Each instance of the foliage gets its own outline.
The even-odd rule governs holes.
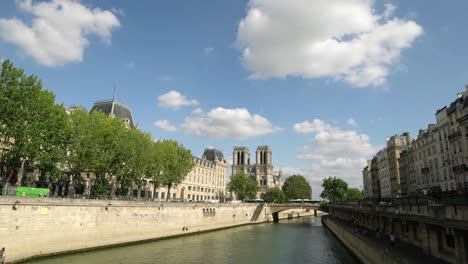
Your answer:
[[[304,177],[300,175],[294,175],[287,178],[283,185],[283,190],[288,199],[311,199],[312,195],[312,189],[310,185]]]
[[[346,196],[346,200],[349,201],[358,201],[363,199],[364,198],[362,193],[359,189],[355,188],[349,188],[347,191]]]
[[[112,118],[99,111],[88,112],[82,108],[76,108],[68,115],[63,106],[55,104],[55,97],[53,93],[42,89],[41,81],[35,76],[26,76],[22,68],[16,68],[8,60],[3,62],[0,74],[0,146],[8,150],[0,154],[0,180],[16,182],[16,176],[22,166],[27,173],[39,172],[41,184],[46,184],[62,178],[69,182],[57,182],[61,186],[70,186],[66,191],[70,197],[83,188],[82,173],[91,173],[92,194],[101,195],[130,194],[132,189],[137,187],[139,197],[145,179],[149,178],[156,188],[163,185],[170,189],[182,181],[194,166],[191,152],[175,141],[167,140],[154,142],[150,134],[128,127],[118,118]],[[22,183],[32,185],[35,181],[23,178]]]
[[[288,200],[285,194],[280,188],[276,187],[274,188],[268,189],[263,198],[265,202],[284,203],[288,201]]]
[[[348,191],[348,184],[344,181],[335,177],[329,177],[324,179],[322,184],[323,190],[320,196],[323,198],[328,200],[332,202],[341,201],[345,199]]]
[[[170,200],[170,194],[171,188],[180,183],[184,180],[187,175],[192,169],[194,165],[193,158],[190,151],[175,141],[171,140],[167,140],[163,141],[164,146],[165,144],[164,150],[165,150],[164,154],[166,159],[164,162],[165,170],[162,171],[161,178],[161,184],[167,187],[168,194],[167,192],[166,200]]]
[[[55,96],[52,92],[42,89],[42,83],[36,76],[32,75],[27,76],[22,68],[15,68],[10,61],[6,60],[2,64],[0,76],[0,138],[9,150],[2,154],[0,162],[1,177],[6,181],[18,173],[24,161],[28,160],[29,169],[38,169],[43,175],[46,171],[51,177],[57,176],[60,172],[57,168],[58,164],[62,163],[66,154],[61,147],[65,135],[63,128],[66,127],[67,117],[63,107],[55,104]]]
[[[238,172],[230,177],[230,181],[227,187],[230,192],[232,192],[236,193],[237,199],[241,200],[248,199],[254,199],[259,188],[258,182],[254,179],[246,174],[242,172]]]

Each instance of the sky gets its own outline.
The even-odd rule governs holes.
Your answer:
[[[115,0],[20,0],[0,2],[0,58],[10,60],[28,74],[35,74],[42,79],[43,87],[55,93],[57,103],[67,106],[80,105],[90,110],[94,101],[112,98],[115,86],[117,99],[132,107],[134,121],[144,131],[150,132],[155,139],[175,139],[191,150],[194,155],[201,156],[206,147],[221,149],[230,163],[234,146],[247,146],[253,154],[259,145],[269,145],[272,149],[274,170],[282,169],[283,175],[302,174],[312,186],[314,200],[319,198],[323,177],[335,176],[348,182],[351,187],[362,188],[362,170],[370,158],[385,145],[387,137],[407,131],[416,137],[418,131],[435,122],[434,112],[453,101],[468,81],[468,15],[468,1],[458,0],[449,1],[423,0],[404,1],[354,0],[206,0],[202,1],[164,0],[119,1]]]

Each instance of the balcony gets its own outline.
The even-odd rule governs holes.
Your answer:
[[[465,115],[457,120],[459,123],[463,123],[468,120],[468,114]]]
[[[452,167],[453,172],[458,173],[464,173],[462,172],[467,171],[467,168],[465,164],[460,164],[462,165],[459,165]]]
[[[461,131],[457,131],[452,133],[448,136],[449,141],[450,140],[452,140],[461,136]]]

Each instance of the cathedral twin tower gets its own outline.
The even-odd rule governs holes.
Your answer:
[[[251,164],[250,157],[250,150],[246,147],[234,147],[233,158],[232,173],[233,175],[239,172],[243,172],[251,177],[256,180],[259,184],[259,190],[257,194],[257,198],[262,198],[265,192],[270,188],[276,187],[281,188],[282,186],[281,170],[276,173],[273,171],[272,158],[272,152],[270,146],[258,146],[256,152],[256,160],[255,164]]]

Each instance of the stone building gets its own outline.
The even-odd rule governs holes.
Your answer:
[[[386,148],[384,148],[378,152],[376,156],[377,156],[377,162],[378,176],[380,188],[380,197],[383,198],[391,198],[390,178],[388,162],[387,153]]]
[[[373,195],[372,182],[372,176],[371,172],[372,160],[368,160],[367,162],[367,166],[364,168],[362,172],[363,176],[363,185],[364,197],[367,198],[371,198],[375,195]]]
[[[405,195],[411,195],[432,192],[450,192],[467,193],[468,187],[468,84],[464,92],[458,93],[455,100],[435,112],[436,123],[428,125],[427,129],[421,129],[416,139],[411,141],[409,134],[390,138],[387,144],[385,156],[380,150],[376,155],[378,163],[374,173],[378,174],[381,197]],[[399,139],[403,139],[400,146],[397,145]]]
[[[152,198],[158,201],[165,201],[168,195],[170,200],[185,201],[198,201],[219,200],[223,201],[225,199],[226,195],[227,164],[222,152],[220,150],[212,149],[205,149],[202,157],[194,157],[194,166],[183,181],[168,191],[166,187],[157,188],[153,195],[153,182],[149,179],[144,182],[145,187],[143,192],[141,194],[141,198]],[[134,197],[136,194],[137,190],[134,190]]]
[[[233,152],[233,156],[232,175],[233,175],[239,172],[243,172],[251,177],[256,180],[259,184],[259,190],[257,194],[257,198],[262,198],[265,192],[270,188],[276,187],[281,188],[283,183],[282,184],[282,179],[281,170],[277,172],[273,172],[272,156],[272,152],[270,147],[265,145],[266,146],[258,146],[256,152],[255,160],[255,164],[251,164],[250,153],[249,149],[246,147],[235,147]]]
[[[135,128],[136,126],[134,123],[132,113],[130,107],[115,99],[115,97],[109,100],[103,100],[94,102],[93,106],[90,112],[96,111],[100,111],[111,117],[118,117],[122,119],[127,126],[131,128]]]
[[[401,136],[395,135],[391,137],[387,140],[387,146],[386,150],[387,152],[388,164],[390,183],[390,192],[392,197],[401,196],[401,190],[400,175],[398,159],[400,158],[400,153],[408,147],[411,142],[411,138],[410,133],[404,132]]]

